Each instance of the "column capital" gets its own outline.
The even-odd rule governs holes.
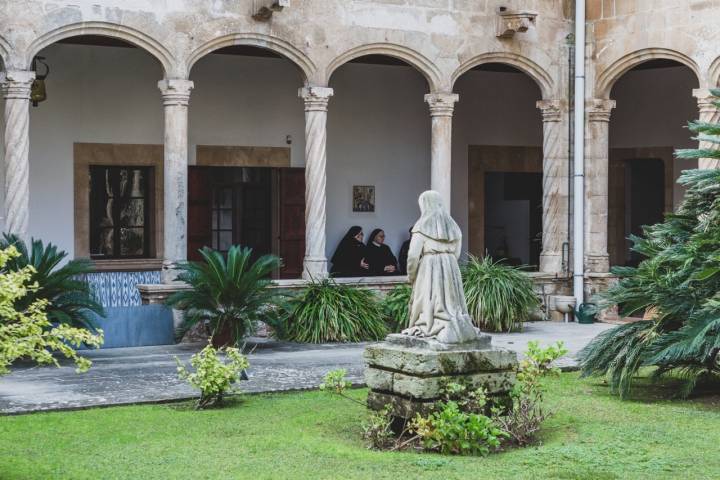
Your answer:
[[[701,88],[691,90],[694,98],[696,98],[700,113],[715,113],[718,109],[716,103],[719,99],[713,95],[709,89]]]
[[[554,99],[545,99],[536,102],[536,107],[541,110],[543,122],[560,122],[562,115],[562,101]]]
[[[298,89],[298,96],[304,100],[305,106],[305,111],[327,111],[329,101],[334,93],[334,89],[327,87],[309,86]]]
[[[616,107],[616,101],[608,99],[590,99],[586,101],[586,110],[589,122],[604,122],[608,123],[610,121],[611,111]]]
[[[459,101],[459,95],[455,93],[444,93],[440,92],[438,93],[432,93],[424,95],[424,100],[428,103],[431,116],[445,116],[452,117],[454,109],[454,104]]]
[[[35,72],[31,71],[11,70],[0,73],[0,85],[2,89],[2,95],[7,99],[25,99],[29,100],[31,91],[32,84],[35,78]]]
[[[189,80],[179,79],[165,79],[158,82],[158,88],[160,89],[163,100],[163,104],[166,106],[187,106],[189,103],[190,94],[194,86],[194,82]]]

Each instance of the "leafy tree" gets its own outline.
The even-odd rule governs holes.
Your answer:
[[[13,246],[19,254],[9,259],[0,272],[20,271],[31,265],[33,274],[29,282],[37,284],[37,288],[29,290],[26,295],[17,299],[16,309],[23,311],[38,300],[47,300],[46,313],[49,321],[54,324],[60,323],[95,331],[92,313],[105,316],[104,308],[94,299],[89,285],[81,276],[93,271],[92,262],[82,259],[72,260],[59,267],[61,263],[67,256],[67,252],[60,250],[51,243],[45,244],[40,240],[32,239],[29,251],[25,242],[15,235],[6,233],[0,241],[0,250]]]
[[[37,273],[32,265],[28,265],[19,269],[7,269],[8,264],[20,258],[21,254],[13,245],[0,250],[0,375],[7,374],[11,365],[17,360],[23,358],[31,360],[39,364],[59,364],[52,352],[58,352],[64,356],[73,360],[77,366],[78,372],[86,371],[91,363],[88,359],[78,356],[74,348],[83,344],[99,348],[103,341],[101,329],[96,335],[83,328],[77,328],[64,324],[53,326],[46,311],[49,300],[35,296],[39,287],[32,279]],[[26,308],[18,309],[17,305],[28,303],[23,300],[28,297],[35,299]]]
[[[645,228],[643,237],[632,237],[633,249],[645,257],[637,268],[617,267],[612,270],[620,277],[620,281],[601,296],[601,306],[619,305],[626,315],[651,309],[655,313],[652,319],[619,326],[603,333],[589,344],[580,354],[583,375],[607,375],[613,390],[626,397],[640,367],[655,367],[654,377],[672,373],[688,380],[680,394],[688,395],[700,379],[720,375],[720,170],[692,170],[683,172],[679,182],[687,187],[685,198],[676,213],[666,215],[665,221]],[[689,129],[698,134],[694,139],[720,145],[720,124],[689,122]],[[720,158],[720,151],[713,149],[677,150],[678,158]],[[720,97],[720,90],[712,90],[713,95]],[[720,109],[720,100],[714,103]]]
[[[185,320],[188,326],[204,320],[209,321],[213,336],[217,342],[224,331],[230,330],[231,343],[237,345],[252,329],[257,321],[273,313],[272,307],[278,295],[271,289],[270,274],[281,265],[280,258],[270,255],[265,255],[252,262],[252,249],[232,245],[227,254],[227,260],[221,253],[206,247],[199,251],[205,261],[199,262],[187,262],[179,266],[181,272],[177,278],[192,288],[174,293],[167,300],[168,305],[185,312]]]

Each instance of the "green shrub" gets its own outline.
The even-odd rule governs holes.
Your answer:
[[[289,299],[286,312],[284,331],[285,338],[292,341],[311,343],[340,342],[354,342],[370,340],[378,340],[384,337],[387,332],[384,322],[384,315],[376,296],[372,291],[351,286],[337,284],[329,279],[310,283],[301,293]]]
[[[6,269],[7,265],[21,257],[15,246],[0,249],[0,375],[7,374],[11,364],[22,357],[42,365],[47,364],[59,366],[58,360],[53,356],[53,352],[58,352],[64,356],[73,360],[77,367],[78,373],[86,371],[92,363],[86,358],[78,356],[74,348],[83,344],[93,347],[99,347],[103,341],[102,330],[93,333],[83,328],[77,328],[66,324],[52,325],[47,312],[48,300],[37,296],[38,284],[32,280],[37,273],[32,265],[27,265],[21,268]],[[28,306],[21,310],[17,308],[18,303]],[[27,297],[35,298],[28,304]]]
[[[616,327],[603,333],[586,346],[579,354],[583,376],[598,375],[608,378],[612,391],[626,397],[641,367],[654,367],[654,377],[671,374],[688,380],[679,393],[687,396],[699,380],[720,376],[720,255],[720,170],[688,170],[683,173],[678,182],[686,187],[685,198],[675,213],[666,215],[664,222],[645,227],[642,237],[632,237],[634,251],[645,257],[637,268],[625,267],[612,269],[621,280],[600,297],[600,307],[619,306],[625,316],[651,309],[656,313],[652,319]],[[720,123],[690,122],[689,129],[699,135],[694,139],[715,144],[720,143]],[[715,149],[678,150],[678,158],[720,158],[720,151]],[[720,90],[712,90],[713,96],[720,97]],[[720,102],[713,102],[717,108]]]
[[[189,325],[208,320],[217,345],[224,343],[223,335],[229,330],[231,344],[238,345],[242,340],[264,316],[272,314],[272,306],[278,299],[278,295],[271,288],[270,274],[280,266],[280,258],[270,255],[265,255],[252,262],[252,249],[232,245],[227,254],[227,260],[221,253],[206,247],[200,250],[204,262],[189,262],[179,265],[180,273],[177,278],[193,288],[174,293],[166,300],[169,306],[185,312],[185,323]]]
[[[176,356],[177,371],[180,378],[187,381],[192,387],[200,391],[201,395],[195,409],[200,409],[220,404],[225,394],[230,393],[235,393],[239,390],[232,388],[233,384],[241,379],[242,372],[250,366],[246,357],[237,348],[231,347],[216,349],[209,345],[198,353],[191,356],[190,363],[196,371],[190,373]],[[224,354],[226,358],[224,362],[217,354]]]
[[[478,327],[484,330],[497,332],[518,330],[522,328],[522,324],[540,304],[539,299],[533,289],[532,280],[521,269],[505,265],[499,262],[494,262],[490,257],[480,258],[471,256],[462,269],[464,289],[470,315]]]
[[[31,290],[23,297],[16,300],[16,308],[23,311],[39,300],[47,300],[46,313],[50,324],[65,324],[74,327],[96,330],[91,311],[100,316],[105,316],[103,307],[94,299],[89,284],[81,277],[94,270],[91,261],[81,259],[71,260],[62,266],[57,267],[67,256],[66,251],[59,251],[57,247],[50,243],[44,245],[42,241],[33,239],[29,251],[25,242],[13,234],[4,234],[0,244],[0,249],[5,249],[12,245],[16,248],[18,255],[9,259],[1,271],[5,272],[20,271],[29,266],[33,269],[30,282],[37,284],[37,288]]]
[[[436,411],[425,417],[418,415],[411,424],[410,429],[417,434],[426,450],[437,451],[443,454],[478,455],[484,456],[498,449],[501,445],[501,440],[506,434],[487,416],[475,413],[467,413],[461,410],[457,402],[453,401],[439,403]]]
[[[493,409],[493,419],[513,444],[522,446],[530,444],[534,441],[541,425],[550,415],[544,408],[544,389],[541,379],[546,376],[559,376],[560,370],[552,363],[569,352],[561,341],[546,348],[541,348],[536,340],[528,343],[528,349],[525,353],[525,359],[520,362],[516,383],[511,393],[513,407],[507,410],[500,408]]]
[[[386,450],[397,450],[411,448],[440,452],[444,454],[485,455],[499,450],[504,446],[524,446],[533,442],[542,423],[550,414],[543,408],[544,390],[541,380],[544,376],[560,374],[553,362],[567,353],[561,341],[544,349],[536,342],[530,342],[524,359],[520,364],[516,382],[511,393],[512,404],[510,408],[497,404],[499,397],[488,403],[485,388],[471,388],[465,383],[448,383],[444,385],[438,401],[424,414],[418,414],[410,421],[399,425],[393,414],[393,404],[387,404],[381,411],[371,412],[367,421],[363,425],[363,436],[371,448]],[[326,374],[320,389],[345,398],[365,407],[363,403],[345,394],[351,383],[346,380],[346,370],[334,370]]]
[[[409,305],[411,299],[412,291],[411,286],[402,284],[396,287],[388,293],[383,299],[381,304],[386,320],[387,324],[391,332],[399,332],[408,327]]]

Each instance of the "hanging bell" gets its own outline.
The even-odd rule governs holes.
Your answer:
[[[44,57],[37,56],[33,58],[32,69],[36,73],[36,77],[31,86],[30,99],[33,106],[37,107],[39,102],[45,101],[47,98],[47,94],[45,82],[50,70],[48,65],[43,61]],[[45,71],[43,74],[39,74],[37,70],[37,63],[41,63],[45,67]]]

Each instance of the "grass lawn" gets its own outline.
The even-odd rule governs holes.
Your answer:
[[[494,478],[570,479],[687,478],[720,478],[720,395],[688,401],[669,401],[665,390],[650,387],[637,389],[638,398],[623,402],[612,396],[597,380],[579,381],[576,374],[564,374],[558,379],[549,380],[549,403],[556,414],[546,424],[540,445],[479,458],[473,457],[448,457],[432,454],[375,452],[365,449],[360,438],[360,423],[364,415],[363,409],[346,400],[318,392],[249,396],[223,409],[196,412],[183,405],[136,406],[7,417],[0,417],[0,479],[155,479],[320,478],[335,479]],[[362,399],[366,390],[354,390],[351,394]]]

